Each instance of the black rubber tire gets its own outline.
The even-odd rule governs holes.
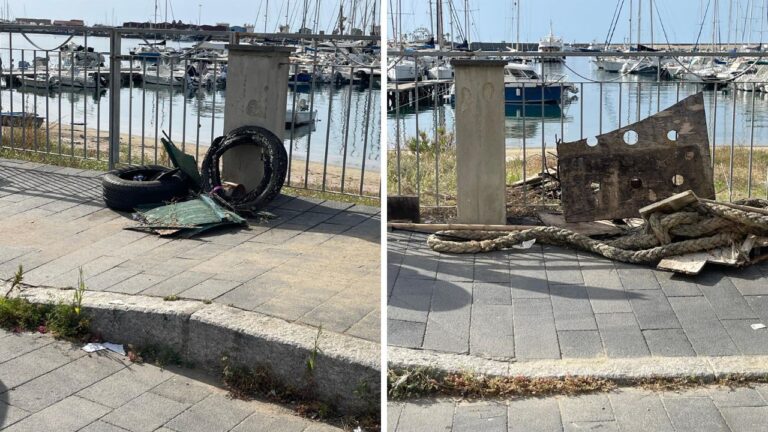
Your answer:
[[[231,205],[237,209],[244,209],[253,210],[263,207],[271,201],[279,194],[287,175],[288,157],[282,141],[273,133],[265,128],[253,126],[245,126],[233,130],[225,136],[217,138],[211,145],[203,160],[201,176],[204,190],[208,192],[221,185],[221,175],[219,169],[219,160],[225,152],[235,147],[243,145],[251,145],[263,149],[263,157],[261,161],[253,161],[263,163],[264,169],[264,175],[259,185],[254,189],[250,191],[241,199],[237,201],[230,201]]]
[[[104,175],[102,182],[103,198],[106,205],[114,210],[130,211],[141,205],[161,203],[183,198],[188,195],[189,188],[186,178],[181,174],[166,175],[172,170],[166,167],[149,165],[147,166],[134,166],[111,171]],[[138,181],[132,180],[133,177],[142,173],[148,180]],[[165,175],[158,179],[163,173]]]

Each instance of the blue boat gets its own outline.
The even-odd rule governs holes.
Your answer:
[[[554,81],[547,81],[542,79],[532,66],[525,64],[511,63],[506,66],[504,71],[505,99],[506,104],[529,104],[543,103],[547,104],[556,103],[560,103],[564,96],[563,92],[575,90],[572,84],[563,82],[561,77]]]

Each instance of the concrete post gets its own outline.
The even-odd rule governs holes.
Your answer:
[[[451,61],[455,72],[456,118],[455,123],[456,135],[458,222],[480,224],[506,224],[505,168],[504,89],[504,67],[508,62],[500,60],[458,60]]]
[[[224,129],[225,133],[242,126],[259,126],[268,129],[282,140],[284,135],[287,103],[289,56],[293,49],[288,47],[240,45],[226,45],[229,51],[227,93],[224,116]],[[263,167],[257,162],[261,160],[261,151],[252,147],[242,146],[232,149],[223,155],[222,176],[223,180],[242,184],[249,190],[256,188],[263,176]]]

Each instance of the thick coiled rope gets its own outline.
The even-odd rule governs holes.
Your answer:
[[[613,260],[630,263],[653,263],[667,257],[715,249],[743,242],[747,234],[768,235],[768,215],[756,212],[745,211],[714,202],[701,202],[674,213],[667,214],[653,213],[643,226],[630,234],[611,240],[598,240],[564,228],[549,226],[510,232],[466,230],[441,231],[429,236],[427,243],[433,250],[444,253],[476,253],[507,249],[522,242],[534,239],[540,243],[571,247],[592,252]],[[768,207],[768,201],[762,200],[744,201],[754,207]]]

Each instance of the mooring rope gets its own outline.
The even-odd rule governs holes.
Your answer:
[[[508,249],[525,241],[534,240],[540,243],[571,247],[592,252],[613,260],[629,263],[653,263],[667,257],[709,250],[742,243],[748,234],[768,235],[768,215],[734,208],[715,202],[701,202],[671,214],[653,213],[643,226],[624,236],[610,240],[598,240],[565,228],[550,226],[544,226],[510,232],[467,230],[440,231],[428,237],[427,243],[433,250],[443,253],[477,253]],[[749,204],[758,208],[768,207],[768,200],[750,200]]]

